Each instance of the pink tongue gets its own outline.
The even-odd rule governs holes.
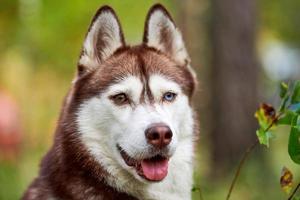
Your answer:
[[[144,176],[148,179],[152,181],[160,181],[166,177],[168,172],[168,160],[166,159],[162,159],[160,160],[142,160],[141,165]]]

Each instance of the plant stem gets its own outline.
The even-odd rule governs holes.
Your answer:
[[[240,172],[245,162],[249,155],[253,150],[259,143],[259,140],[256,138],[255,142],[250,146],[248,148],[244,154],[240,162],[239,163],[238,167],[235,173],[234,177],[232,181],[227,195],[226,200],[229,200],[233,189],[238,178],[240,174]],[[279,118],[283,113],[281,112],[272,120],[270,124],[265,130],[266,133],[275,123],[276,123]]]
[[[226,200],[229,200],[230,197],[233,189],[237,180],[238,176],[239,178],[240,172],[244,164],[244,162],[245,162],[249,155],[252,151],[259,143],[258,139],[256,139],[254,143],[249,147],[248,148],[244,154],[239,164],[233,180],[231,183],[229,191],[227,195],[227,196]]]
[[[288,199],[288,200],[292,200],[292,199],[296,193],[297,191],[300,187],[300,182],[296,187],[291,195]]]
[[[202,192],[201,187],[198,187],[200,196],[200,200],[204,200],[203,195],[202,197]]]

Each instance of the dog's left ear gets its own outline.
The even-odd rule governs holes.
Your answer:
[[[170,15],[166,9],[160,4],[155,4],[157,5],[152,6],[149,11],[146,20],[145,24],[143,41],[147,46],[156,48],[157,49],[168,55],[176,61],[183,65],[189,64],[190,60],[183,41],[182,36],[180,32],[174,23]]]

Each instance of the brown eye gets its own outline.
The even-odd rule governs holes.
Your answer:
[[[116,95],[115,95],[111,97],[111,98],[115,104],[119,105],[123,105],[129,102],[129,100],[126,94],[125,93],[121,93]]]
[[[163,101],[167,101],[170,102],[174,101],[177,95],[178,94],[176,94],[172,92],[166,92],[163,96]]]

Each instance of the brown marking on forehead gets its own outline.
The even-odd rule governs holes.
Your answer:
[[[170,58],[166,55],[154,49],[147,47],[149,48],[143,48],[143,50],[139,51],[142,58],[144,62],[145,67],[147,76],[150,76],[154,74],[159,74],[179,84],[185,94],[189,97],[191,97],[194,91],[195,86],[195,82],[193,77],[187,66],[182,66]]]
[[[179,84],[183,90],[184,93],[190,97],[191,97],[194,91],[195,85],[195,81],[190,71],[187,66],[187,63],[183,66],[179,64],[167,55],[159,51],[154,48],[148,47],[144,45],[139,45],[141,46],[136,46],[129,49],[134,52],[142,61],[143,65],[141,65],[143,68],[143,74],[148,82],[150,76],[154,74],[158,74],[162,75]]]
[[[154,99],[148,84],[150,76],[154,74],[160,74],[173,81],[177,82],[181,87],[184,93],[189,97],[191,97],[194,89],[194,80],[191,73],[186,66],[181,66],[166,55],[152,48],[142,46],[127,47],[120,49],[112,56],[100,65],[93,71],[79,78],[75,85],[75,94],[77,99],[86,99],[92,96],[99,94],[111,85],[118,82],[129,75],[139,77],[144,85],[141,101],[145,101],[145,95],[150,102]]]
[[[130,50],[134,53],[133,54],[137,55],[138,60],[137,58],[139,68],[140,70],[140,74],[141,80],[143,84],[143,90],[141,94],[140,102],[143,103],[144,103],[147,101],[151,103],[154,102],[154,98],[149,86],[149,75],[147,71],[147,67],[143,58],[141,55],[140,51],[140,47],[134,47]]]

